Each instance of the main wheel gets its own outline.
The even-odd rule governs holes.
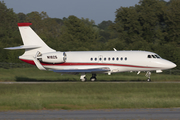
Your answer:
[[[84,78],[80,80],[83,82],[87,81],[87,78],[85,76]]]
[[[93,82],[96,81],[96,77],[92,77],[89,79]]]

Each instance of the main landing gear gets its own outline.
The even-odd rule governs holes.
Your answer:
[[[80,77],[80,80],[83,82],[87,81],[87,78],[84,76],[86,76],[85,73],[82,73]]]
[[[92,77],[89,79],[93,82],[96,81],[96,74],[92,74]]]
[[[147,82],[151,82],[150,75],[151,77],[151,72],[149,71],[148,70],[145,76],[149,79],[147,79]]]
[[[87,79],[85,73],[81,73],[80,80],[83,82],[87,81]],[[94,82],[95,80],[96,82],[96,74],[92,74],[92,78],[91,76],[90,81]]]

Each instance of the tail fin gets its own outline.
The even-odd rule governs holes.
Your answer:
[[[25,44],[21,46],[15,47],[5,48],[8,49],[14,50],[17,49],[25,49],[25,54],[24,52],[23,56],[26,55],[24,56],[29,55],[27,56],[31,55],[34,56],[38,51],[42,53],[53,52],[54,52],[56,51],[52,49],[45,43],[44,42],[31,28],[30,25],[32,25],[32,23],[18,23],[19,30],[22,38],[23,43]]]

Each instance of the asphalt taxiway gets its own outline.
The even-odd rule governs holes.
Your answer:
[[[52,84],[56,83],[54,84],[60,83],[58,84],[65,83],[84,83],[80,81],[77,81],[71,82],[69,81],[63,81],[53,82],[55,81],[51,82],[52,81],[48,82],[45,82],[41,81],[43,82],[39,81],[36,82],[32,81],[34,82],[30,81],[27,81],[23,82],[0,82],[0,84]],[[157,81],[153,82],[141,81],[99,81],[93,82],[89,81],[85,83],[168,83],[166,84],[171,83],[180,83],[180,81],[168,81],[162,82],[164,81],[160,82],[155,82]]]
[[[160,108],[156,108],[158,109],[152,108],[154,109],[115,109],[95,110],[75,110],[71,111],[67,110],[47,110],[27,111],[12,111],[0,112],[0,119],[5,120],[23,119],[24,120],[34,120],[45,119],[49,120],[53,119],[54,120],[58,119],[67,120],[179,120],[180,118],[180,108],[165,108],[167,109]]]

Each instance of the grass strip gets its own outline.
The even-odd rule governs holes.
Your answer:
[[[180,83],[89,83],[91,82],[83,83],[78,82],[76,83],[65,83],[39,84],[0,84],[0,111],[15,110],[32,110],[55,109],[76,110],[91,109],[106,109],[129,108],[169,108],[180,107]]]

